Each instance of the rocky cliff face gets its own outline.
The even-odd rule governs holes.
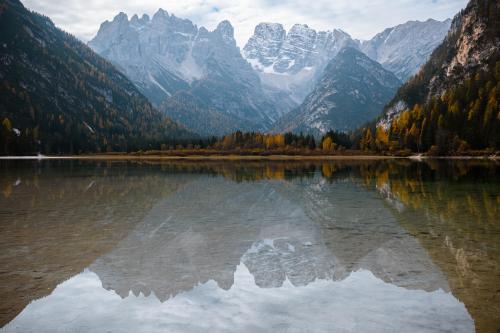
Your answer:
[[[354,129],[371,119],[381,112],[384,106],[390,99],[400,84],[398,78],[355,48],[345,48],[332,60],[325,70],[322,77],[314,89],[306,98],[300,107],[286,115],[277,122],[276,131],[310,132],[318,135],[323,134],[331,129],[338,130],[347,130]]]
[[[158,104],[178,90],[187,88],[189,82],[204,75],[204,71],[193,59],[192,51],[195,38],[199,31],[190,21],[180,19],[174,16],[169,16],[167,12],[160,10],[151,19],[145,14],[140,19],[135,15],[129,20],[126,14],[122,13],[118,14],[111,23],[107,21],[102,24],[96,36],[88,43],[94,50],[120,67],[129,78],[140,88],[151,101]]]
[[[405,81],[415,74],[428,59],[433,50],[442,42],[448,32],[452,21],[449,19],[442,22],[431,19],[424,22],[416,21],[410,21],[400,25],[386,29],[368,41],[364,41],[361,45],[361,50],[371,58],[379,62],[387,69],[394,73],[400,80]]]
[[[96,51],[120,67],[155,105],[178,105],[179,101],[171,102],[177,92],[188,93],[203,101],[204,106],[198,105],[202,117],[207,117],[210,124],[215,121],[210,117],[215,112],[234,118],[238,126],[255,130],[265,130],[282,113],[280,107],[276,107],[272,96],[262,89],[259,78],[250,65],[243,59],[235,41],[233,28],[228,21],[222,21],[214,31],[209,31],[203,27],[199,28],[190,21],[178,18],[161,9],[150,19],[145,14],[141,19],[134,15],[129,21],[125,14],[121,13],[111,22],[104,22],[95,38],[88,43]],[[182,112],[183,108],[164,110],[177,119],[188,119]],[[207,128],[203,134],[221,134],[225,132],[223,124],[215,128]],[[184,124],[191,128],[199,124],[189,123]]]
[[[243,49],[243,56],[259,74],[264,86],[268,89],[284,91],[296,102],[300,103],[311,90],[330,60],[345,46],[358,46],[348,34],[340,30],[326,31],[316,31],[306,25],[295,24],[287,33],[281,24],[273,23],[262,23],[256,26],[254,34]]]
[[[434,51],[419,73],[400,88],[384,112],[379,123],[387,128],[394,117],[403,111],[411,108],[416,104],[422,105],[429,101],[431,97],[441,95],[449,89],[463,82],[480,71],[487,71],[495,66],[495,62],[500,59],[500,24],[498,18],[500,14],[500,3],[487,1],[472,0],[463,11],[456,15],[451,24],[451,28],[445,39]]]
[[[341,49],[347,46],[358,48],[371,58],[380,63],[388,70],[394,73],[400,80],[405,81],[417,72],[429,57],[432,52],[442,41],[450,28],[451,20],[441,22],[430,19],[424,22],[411,21],[385,30],[370,40],[361,43],[352,39],[348,34],[340,30],[326,31],[316,31],[306,25],[296,24],[287,33],[281,24],[273,23],[262,23],[257,26],[253,35],[243,49],[243,55],[254,69],[258,71],[263,83],[266,87],[288,92],[295,101],[301,103],[319,79],[328,62],[336,56]]]
[[[93,48],[121,68],[143,93],[169,116],[203,135],[220,135],[236,129],[266,131],[272,128],[296,129],[298,109],[309,114],[306,127],[325,132],[327,125],[337,129],[349,129],[368,120],[366,116],[374,116],[381,108],[379,103],[387,101],[387,86],[376,84],[368,89],[363,80],[356,82],[345,76],[334,82],[336,86],[343,80],[350,80],[350,90],[360,92],[370,90],[371,97],[361,96],[351,93],[350,102],[362,104],[349,107],[355,114],[338,118],[332,123],[318,120],[319,114],[334,108],[323,104],[327,96],[334,96],[338,105],[338,91],[327,91],[333,84],[319,81],[333,73],[324,73],[329,63],[346,47],[360,50],[404,81],[417,72],[433,50],[443,39],[451,24],[450,20],[439,22],[431,19],[424,22],[413,21],[385,30],[369,41],[360,43],[341,30],[317,31],[305,25],[296,24],[287,32],[279,23],[262,23],[256,26],[254,33],[241,52],[235,43],[233,27],[225,20],[213,31],[198,27],[188,20],[178,18],[161,9],[150,19],[146,14],[139,18],[136,14],[130,19],[123,13],[116,16],[112,22],[103,22],[97,36],[88,44]],[[403,101],[397,105],[401,110],[407,106]],[[312,112],[319,113],[317,117],[311,118]],[[302,102],[308,106],[297,108]],[[373,73],[369,73],[369,80],[373,79]],[[377,68],[372,62],[371,69]],[[394,87],[391,82],[389,91]]]

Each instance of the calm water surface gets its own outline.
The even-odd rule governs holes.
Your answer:
[[[500,165],[495,162],[438,161],[422,162],[405,161],[300,163],[264,162],[215,162],[153,163],[58,161],[5,161],[0,163],[0,332],[208,332],[498,332],[500,328]]]

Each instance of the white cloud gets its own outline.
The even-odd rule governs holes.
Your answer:
[[[351,34],[354,38],[367,39],[386,28],[411,20],[424,20],[431,18],[442,20],[453,16],[466,5],[467,0],[400,0],[396,1],[380,0],[292,0],[285,1],[275,0],[153,0],[84,0],[24,0],[24,6],[48,16],[60,27],[86,41],[92,38],[103,21],[110,20],[121,11],[127,13],[130,17],[134,14],[142,15],[144,13],[153,15],[160,7],[179,17],[191,19],[195,24],[212,29],[216,27],[217,23],[225,19],[229,20],[235,28],[235,36],[239,45],[243,46],[252,34],[255,26],[261,22],[280,22],[288,29],[295,23],[305,23],[318,30],[328,30],[339,28]]]

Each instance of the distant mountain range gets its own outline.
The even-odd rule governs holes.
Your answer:
[[[385,30],[375,36],[370,40],[362,42],[360,48],[366,55],[380,63],[388,70],[392,72],[402,81],[406,81],[412,76],[417,73],[420,68],[427,60],[434,49],[442,42],[448,31],[452,21],[448,19],[442,22],[430,19],[424,22],[416,21],[411,21]]]
[[[0,5],[0,79],[0,118],[2,122],[0,141],[0,154],[43,153],[65,153],[121,151],[155,148],[172,138],[181,138],[193,135],[152,107],[150,103],[125,76],[106,60],[93,52],[90,48],[72,36],[55,27],[48,18],[29,11],[17,0],[5,0]]]
[[[275,128],[276,132],[301,132],[319,135],[323,134],[330,130],[345,131],[356,128],[378,116],[385,105],[393,96],[396,90],[401,84],[400,80],[391,72],[383,68],[384,67],[355,48],[347,47],[341,50],[335,58],[331,60],[313,91],[307,96],[301,106],[287,114],[278,121]]]
[[[232,26],[225,20],[212,32],[198,27],[189,20],[178,18],[161,9],[150,19],[146,14],[139,18],[136,14],[130,19],[123,13],[118,14],[112,21],[103,23],[94,39],[89,42],[89,46],[120,68],[136,85],[141,92],[170,117],[202,135],[220,135],[240,129],[246,131],[266,131],[277,128],[291,117],[290,110],[296,114],[299,107],[320,81],[327,66],[343,48],[350,47],[362,51],[403,80],[414,74],[432,51],[444,38],[450,23],[431,20],[424,22],[411,22],[386,30],[369,41],[361,43],[341,30],[317,31],[304,24],[296,24],[287,32],[280,23],[262,23],[256,26],[254,34],[240,52],[234,39]],[[338,129],[353,129],[362,124],[367,116],[357,115],[357,107],[349,108],[345,102],[339,112],[351,118],[341,122],[325,124],[318,133],[324,133],[330,125]],[[377,110],[372,107],[365,114],[380,114],[384,105],[376,102]],[[311,125],[296,126],[308,130]],[[386,90],[372,93],[386,95]],[[319,111],[310,109],[313,114]]]
[[[343,47],[352,46],[357,47],[357,43],[346,33],[340,30],[326,31],[317,32],[306,25],[296,23],[287,33],[281,24],[273,23],[261,23],[256,27],[253,35],[243,49],[243,55],[246,59],[258,73],[265,87],[286,92],[297,104],[301,103],[314,86],[328,63]]]
[[[18,0],[6,0],[0,7],[0,44],[0,77],[1,153],[45,152],[50,153],[74,153],[90,151],[117,151],[159,148],[161,144],[189,137],[222,135],[236,131],[288,131],[310,133],[319,136],[332,129],[342,131],[354,130],[368,122],[389,130],[404,111],[418,112],[403,128],[416,119],[421,121],[403,134],[389,134],[391,142],[413,142],[412,147],[428,146],[432,136],[460,144],[482,133],[487,133],[482,146],[496,143],[498,98],[492,90],[497,81],[498,41],[497,3],[473,1],[452,21],[411,21],[385,30],[367,41],[357,41],[342,30],[317,31],[304,24],[296,24],[286,31],[280,23],[260,23],[241,51],[236,44],[232,24],[223,20],[213,32],[159,9],[153,17],[119,14],[111,21],[104,22],[88,47],[70,35],[56,28],[49,18],[27,11]],[[443,116],[441,122],[453,127],[445,131],[456,136],[436,134],[436,130],[424,130],[431,120],[418,118],[424,113],[412,109],[435,103],[450,103],[455,115],[468,113],[466,117]],[[417,139],[407,140],[408,135],[416,136],[419,130],[426,132]],[[432,119],[436,126],[440,119]]]
[[[235,41],[233,28],[228,21],[221,22],[213,32],[202,27],[198,28],[191,21],[178,18],[161,9],[150,20],[147,15],[140,18],[133,16],[129,21],[125,14],[121,13],[111,22],[103,22],[96,37],[88,43],[94,50],[118,66],[156,106],[162,105],[162,110],[174,119],[181,121],[189,128],[196,129],[205,135],[218,135],[227,133],[228,129],[238,128],[246,130],[266,130],[287,109],[263,90],[258,75],[242,57]],[[194,117],[189,114],[184,102],[186,95],[191,95],[189,109],[196,108],[198,114]],[[176,95],[177,91],[183,94]]]

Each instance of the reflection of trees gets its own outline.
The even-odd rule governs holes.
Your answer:
[[[336,260],[335,279],[343,279],[353,271],[360,269],[370,270],[374,275],[386,282],[410,289],[419,289],[430,291],[441,289],[447,290],[448,286],[439,269],[434,265],[420,245],[402,228],[391,212],[374,192],[359,185],[359,164],[351,165],[328,165],[322,164],[322,176],[307,181],[297,180],[288,182],[276,187],[281,194],[296,203],[314,223],[320,231],[322,241]],[[325,179],[325,167],[336,169]]]
[[[376,186],[394,208],[394,213],[400,222],[425,248],[436,264],[438,264],[447,276],[452,292],[465,304],[475,320],[478,331],[495,331],[500,325],[500,303],[497,290],[500,283],[500,245],[499,241],[500,229],[500,195],[499,168],[495,164],[486,162],[444,162],[432,161],[428,163],[413,163],[407,166],[389,165],[387,169],[369,168],[362,169],[361,173],[367,184]]]
[[[168,163],[151,161],[143,162],[141,164],[159,165],[163,171],[167,171],[174,174],[181,174],[190,173],[207,175],[222,176],[236,182],[267,180],[275,179],[280,180],[295,178],[305,178],[312,177],[319,162],[309,161],[251,161],[174,161]]]
[[[183,174],[188,173],[218,176],[222,176],[236,182],[267,180],[311,179],[318,171],[327,179],[348,176],[355,177],[359,172],[359,168],[374,164],[381,165],[382,168],[387,166],[388,162],[368,160],[332,160],[328,161],[316,160],[294,160],[284,161],[276,160],[277,161],[268,160],[227,161],[207,160],[197,161],[186,160],[164,162],[162,161],[149,161],[133,162],[143,165],[157,165],[164,171],[174,174]]]
[[[0,327],[14,317],[32,300],[49,294],[61,282],[80,272],[97,258],[112,249],[119,240],[126,236],[133,226],[141,220],[158,200],[175,191],[189,179],[168,176],[151,167],[138,168],[120,164],[93,164],[77,162],[67,162],[33,163],[22,163],[2,164],[0,170],[0,185],[4,192],[0,194],[0,212],[3,216],[0,225],[0,281]]]

